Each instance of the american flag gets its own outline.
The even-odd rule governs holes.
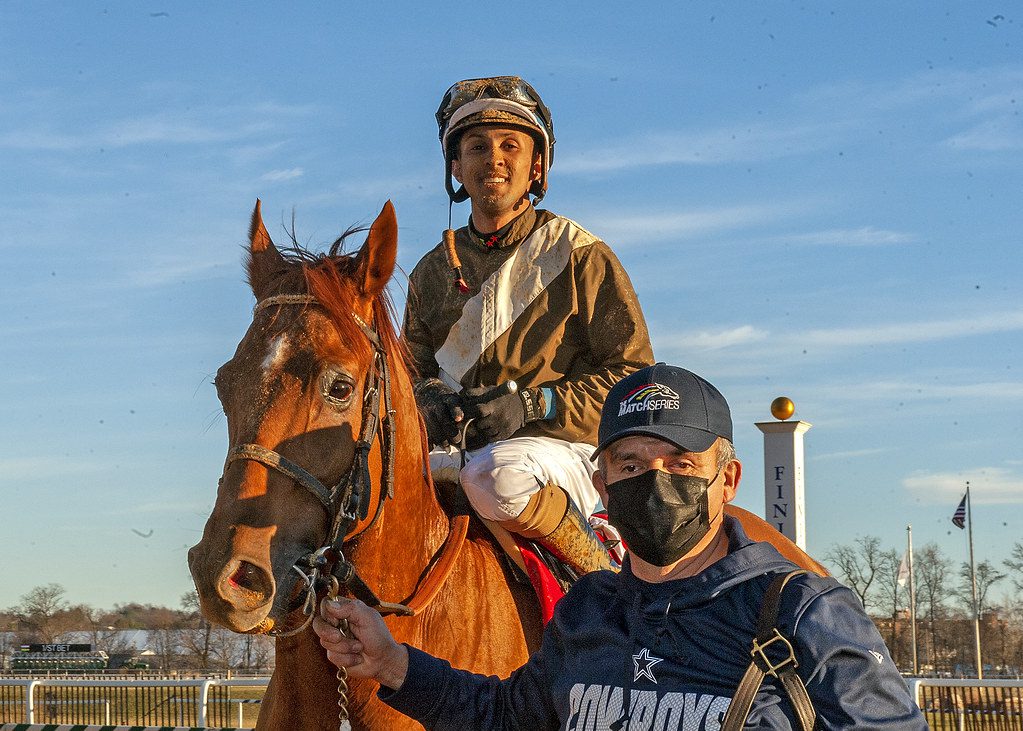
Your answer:
[[[963,529],[965,528],[967,496],[965,494],[957,507],[951,520],[958,528]]]

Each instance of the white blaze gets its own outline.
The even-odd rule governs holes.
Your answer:
[[[261,366],[265,374],[269,375],[273,371],[279,368],[286,358],[288,354],[288,339],[286,333],[282,333],[271,341],[267,354],[262,362]]]

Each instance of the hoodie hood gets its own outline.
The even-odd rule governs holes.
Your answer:
[[[644,603],[660,605],[667,611],[686,609],[703,604],[735,586],[766,573],[789,572],[794,565],[786,559],[769,543],[752,541],[745,533],[739,521],[731,516],[725,515],[723,527],[729,540],[729,553],[696,576],[658,583],[650,583],[639,579],[632,573],[628,556],[625,565],[617,576],[619,594],[623,597],[643,596]]]

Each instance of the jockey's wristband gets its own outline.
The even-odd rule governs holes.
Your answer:
[[[540,390],[542,394],[546,408],[544,415],[540,418],[544,420],[552,419],[556,414],[556,401],[553,389],[549,387],[541,387]]]

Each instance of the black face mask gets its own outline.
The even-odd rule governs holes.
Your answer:
[[[654,469],[607,485],[608,500],[607,509],[609,523],[621,533],[628,550],[646,562],[658,566],[667,566],[680,559],[708,533],[710,528],[708,489],[718,475],[710,480],[694,476],[673,474]]]

